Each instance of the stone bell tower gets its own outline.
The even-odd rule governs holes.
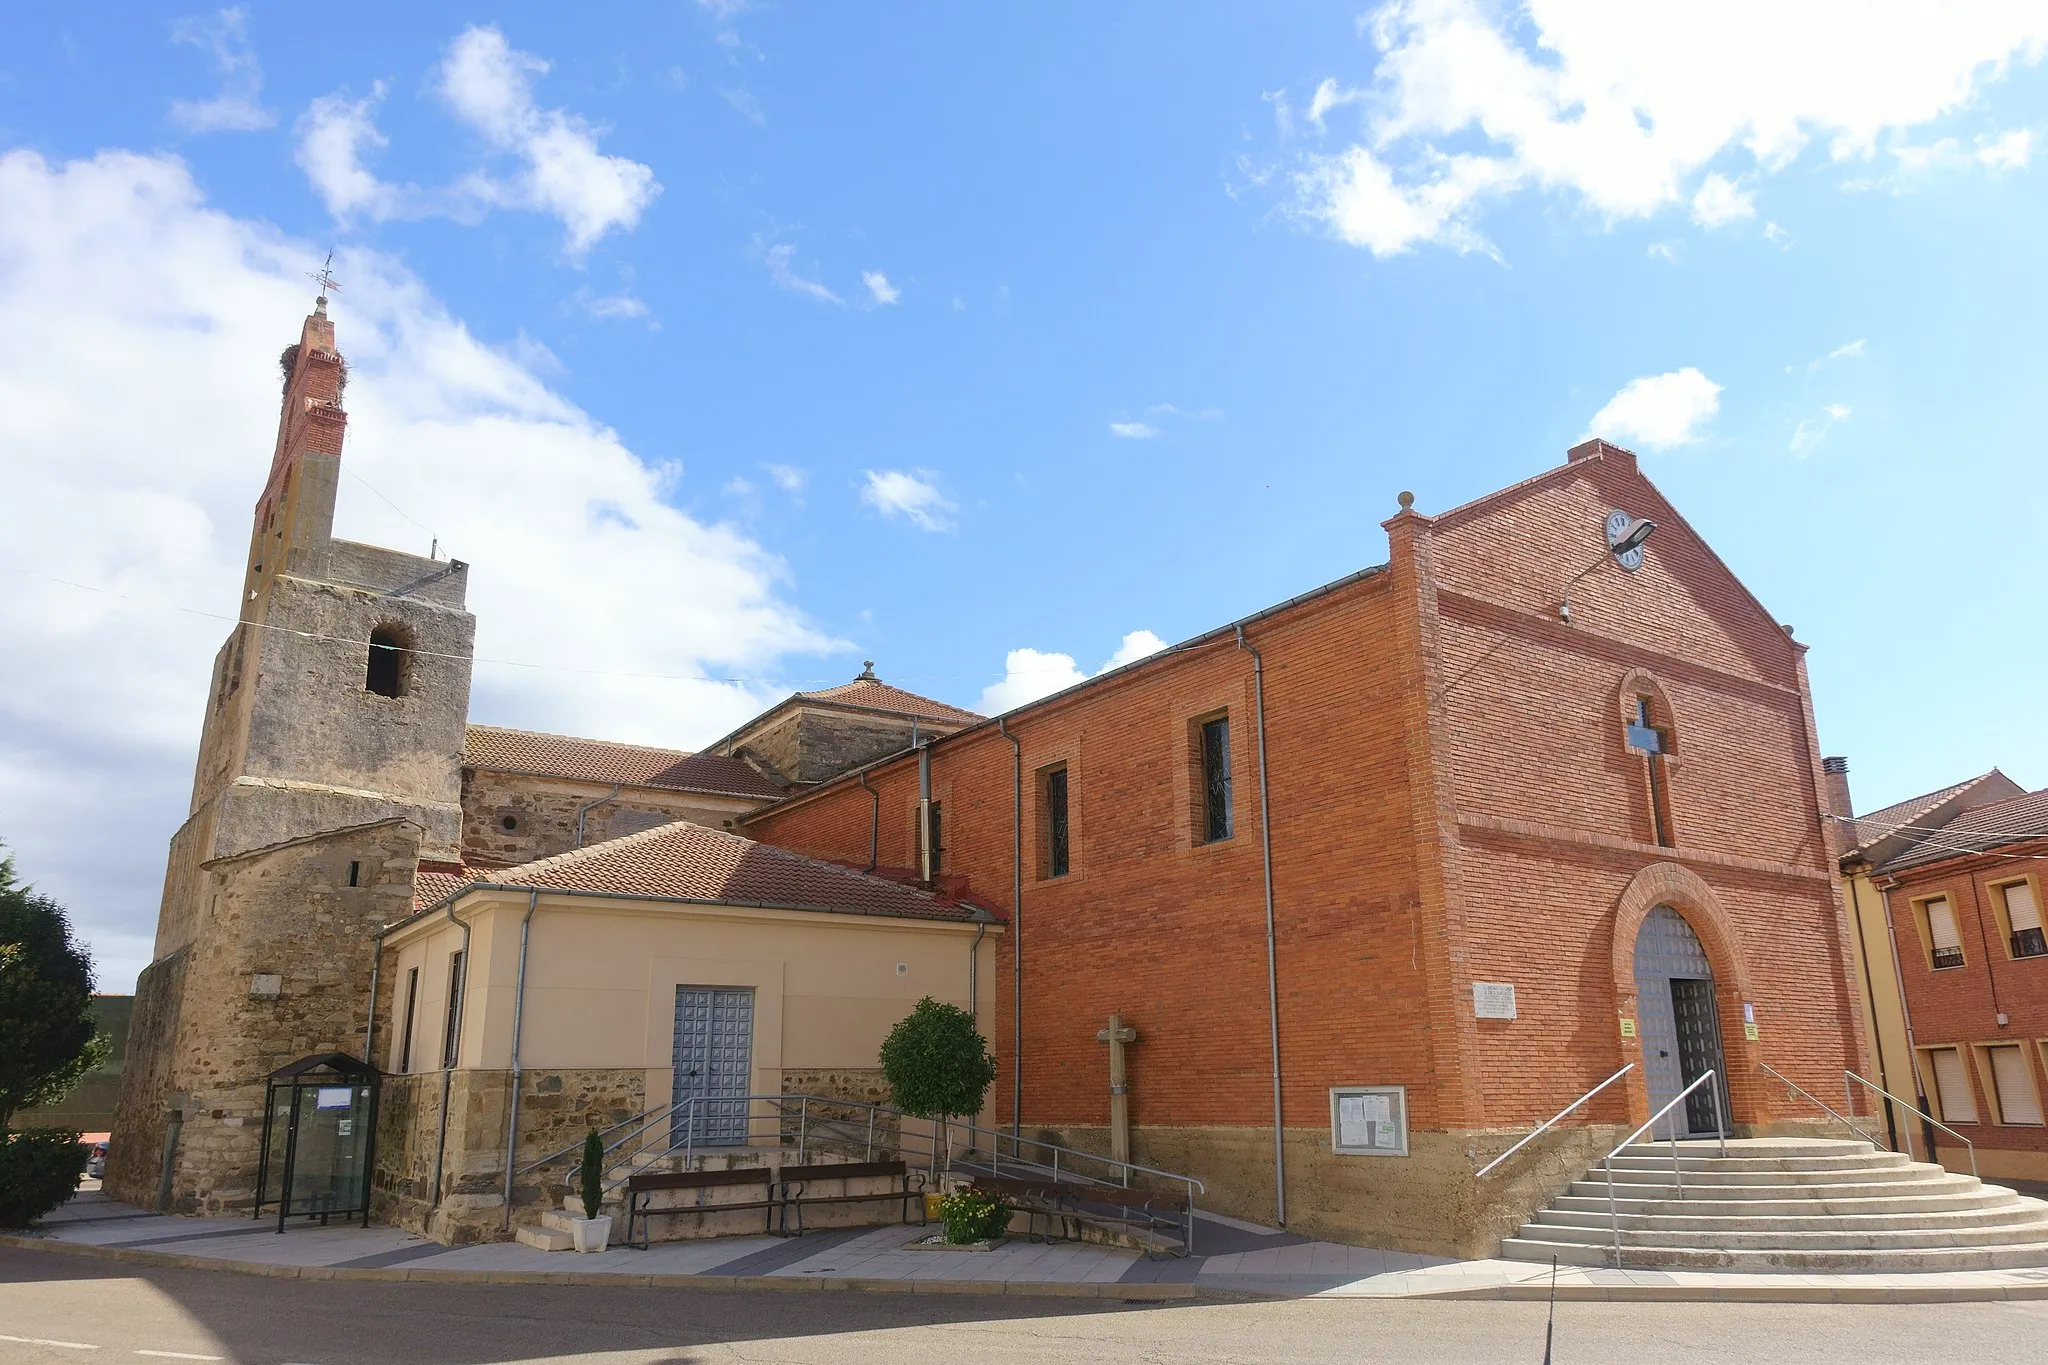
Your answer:
[[[363,1052],[373,932],[407,912],[419,860],[459,860],[460,770],[470,685],[474,620],[465,609],[467,565],[335,539],[332,527],[347,415],[342,402],[348,377],[323,295],[282,357],[283,395],[274,457],[254,512],[238,622],[214,661],[188,819],[171,841],[153,961],[140,979],[107,1175],[109,1194],[144,1206],[213,1213],[247,1207],[255,1192],[265,1075],[315,1051]]]

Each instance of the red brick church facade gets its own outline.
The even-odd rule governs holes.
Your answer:
[[[1861,1048],[1803,651],[1642,475],[1632,454],[1593,440],[1556,469],[1433,518],[1406,506],[1386,524],[1389,561],[1061,693],[800,792],[741,821],[752,837],[844,863],[923,873],[1012,915],[994,1013],[998,1122],[1095,1148],[1108,1145],[1108,1056],[1096,1033],[1116,1010],[1139,1035],[1129,1050],[1133,1157],[1205,1179],[1207,1207],[1315,1233],[1438,1252],[1491,1254],[1499,1236],[1650,1110],[1660,1074],[1676,1074],[1637,997],[1639,930],[1659,906],[1679,914],[1711,969],[1711,1008],[1733,1131],[1796,1128],[1819,1115],[1758,1070],[1767,1063],[1816,1095],[1835,1094]],[[1590,1123],[1524,1155],[1486,1182],[1472,1172],[1516,1136],[1629,1062],[1637,1069],[1581,1113]],[[1352,1151],[1331,1117],[1342,1087],[1393,1087],[1399,1143]],[[1602,553],[1614,511],[1658,523],[1637,569]],[[940,812],[926,869],[919,782]]]

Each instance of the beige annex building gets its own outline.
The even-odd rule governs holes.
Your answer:
[[[875,1059],[885,1034],[925,995],[977,1011],[993,990],[993,917],[975,907],[689,823],[677,823],[468,881],[444,874],[422,874],[422,909],[384,934],[373,1061],[386,1072],[376,1178],[380,1216],[454,1242],[486,1238],[533,1219],[561,1179],[559,1168],[522,1176],[520,1171],[599,1128],[697,1098],[696,1128],[705,1146],[733,1148],[760,1136],[761,1107],[743,1097],[814,1093],[888,1102]]]

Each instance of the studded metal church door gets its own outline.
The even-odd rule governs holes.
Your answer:
[[[672,1142],[719,1146],[743,1145],[747,1142],[748,1106],[743,1097],[749,1093],[754,995],[752,989],[677,987],[673,1039],[673,1099],[677,1106],[671,1124]]]
[[[1711,969],[1703,947],[1684,917],[1666,906],[1654,909],[1641,925],[1635,946],[1634,963],[1644,1075],[1651,1109],[1657,1111],[1708,1070],[1716,1071],[1723,1115],[1727,1112],[1728,1097]],[[1655,1138],[1711,1135],[1717,1131],[1714,1099],[1703,1086],[1652,1130]]]

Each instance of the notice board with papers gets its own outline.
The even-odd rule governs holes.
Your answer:
[[[1330,1088],[1332,1150],[1340,1154],[1387,1156],[1408,1156],[1408,1141],[1405,1086],[1350,1085]]]

